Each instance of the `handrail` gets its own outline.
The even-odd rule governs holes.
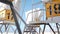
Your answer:
[[[33,12],[44,11],[46,10],[44,9],[40,9],[32,12],[30,12],[27,14],[27,18],[28,18],[29,14],[33,13]],[[27,21],[27,19],[25,20]]]

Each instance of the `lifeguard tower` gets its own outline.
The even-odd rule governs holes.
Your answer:
[[[16,30],[18,30],[18,32],[19,34],[22,34],[20,29],[20,25],[19,25],[19,19],[25,24],[25,28],[24,28],[23,34],[40,34],[41,28],[40,28],[40,25],[44,25],[44,28],[43,28],[42,34],[44,34],[45,29],[46,25],[48,25],[54,34],[56,34],[56,31],[54,31],[54,30],[49,23],[56,23],[57,30],[58,34],[60,34],[59,32],[59,28],[58,25],[60,26],[58,23],[60,22],[60,0],[43,0],[37,3],[32,3],[32,10],[29,11],[28,12],[26,12],[27,14],[26,14],[27,15],[26,18],[28,18],[26,19],[26,22],[22,19],[22,17],[19,15],[19,12],[18,12],[19,10],[16,9],[16,7],[15,7],[16,5],[14,5],[14,0],[0,0],[1,3],[2,4],[0,9],[0,20],[1,21],[0,24],[1,24],[0,30],[2,34],[2,30],[1,30],[3,26],[5,26],[5,32],[6,30],[9,31],[9,28],[8,28],[9,25],[15,25],[17,27],[16,30],[14,31],[15,33],[14,34],[16,34]],[[35,8],[36,5],[38,5],[42,3],[44,4],[45,9]],[[37,32],[35,28],[39,28],[39,31]],[[17,7],[19,6],[20,3],[17,3],[18,5]],[[32,0],[32,2],[35,0]],[[12,30],[14,30],[13,27]],[[44,19],[46,19],[45,21]],[[43,19],[42,19],[43,16]],[[31,19],[29,20],[29,19]],[[18,0],[19,1],[19,0]],[[46,16],[46,17],[45,16]],[[44,18],[45,17],[45,18]],[[42,19],[42,20],[41,20]],[[8,29],[8,30],[7,30]],[[8,32],[7,33],[8,33]]]
[[[39,28],[41,24],[42,25],[43,23],[44,27],[42,34],[44,34],[45,28],[47,24],[49,27],[50,27],[54,34],[57,34],[55,32],[49,23],[56,23],[57,30],[58,34],[59,34],[59,29],[58,24],[60,21],[60,0],[43,0],[37,3],[33,3],[32,6],[33,6],[31,12],[28,11],[27,14],[28,12],[27,17],[27,21],[25,22],[31,25],[34,25],[38,26],[39,24]],[[37,10],[38,9],[33,9],[34,6],[35,8],[35,6],[40,4],[43,3],[45,7],[45,9],[41,9]],[[42,19],[44,20],[41,20],[41,17],[45,15],[43,14],[47,14],[44,16],[46,16],[46,20]],[[27,29],[26,32],[28,32]],[[35,26],[31,26],[33,27]],[[33,1],[34,1],[35,0],[33,0]],[[40,11],[40,12],[39,13],[39,11]],[[47,13],[44,13],[45,12]],[[40,17],[39,18],[39,16],[40,16]],[[39,32],[39,34],[40,34],[40,33]]]

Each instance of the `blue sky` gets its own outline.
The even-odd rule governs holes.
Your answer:
[[[26,17],[25,12],[30,11],[28,10],[32,10],[32,0],[26,0],[26,4],[24,1],[25,0],[22,0],[21,8],[20,13],[20,14],[22,17],[26,22]],[[39,4],[33,7],[35,8],[39,8],[43,9],[44,7],[42,2],[41,4]],[[53,27],[51,28],[54,28],[55,31],[56,29],[55,25],[56,27],[55,23],[51,23],[49,24]],[[22,27],[20,27],[23,32],[24,27],[25,27],[24,23],[20,23],[22,24],[20,26]],[[49,26],[46,26],[46,31],[50,31],[50,30]],[[34,3],[36,3],[42,0],[34,0],[33,4]],[[43,25],[41,25],[41,28],[43,28]],[[22,12],[23,12],[23,16],[22,16]],[[25,7],[24,5],[25,3]],[[45,16],[46,16],[46,15],[45,14]]]

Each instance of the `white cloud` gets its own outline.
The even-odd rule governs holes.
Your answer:
[[[41,0],[44,2],[48,2],[52,0],[50,0]]]
[[[21,1],[22,0],[14,0],[13,3],[14,7],[17,11],[20,11]],[[19,13],[20,12],[18,12],[18,13]]]
[[[33,17],[33,20],[35,23],[35,18],[38,18],[39,20],[39,14],[41,18],[42,14],[43,16],[42,12],[44,11],[40,11],[39,12],[40,8],[35,8],[37,9],[33,9],[33,13],[34,12],[32,17],[32,11],[32,10],[27,11],[26,14],[26,19],[27,19],[26,23],[29,24],[30,21],[31,23]]]
[[[9,9],[10,9],[10,6],[6,4],[0,2],[0,8]]]

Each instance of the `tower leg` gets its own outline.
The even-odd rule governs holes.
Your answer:
[[[22,34],[20,28],[16,15],[14,11],[14,7],[12,6],[10,6],[11,10],[12,10],[12,14],[14,18],[16,26],[18,30],[19,34]]]
[[[59,32],[58,23],[56,23],[56,25],[58,33],[59,34]]]
[[[51,26],[49,25],[51,24],[48,24],[51,29],[53,32],[55,34],[55,33]]]
[[[42,34],[44,34],[45,29],[46,25],[44,25],[44,28]]]

